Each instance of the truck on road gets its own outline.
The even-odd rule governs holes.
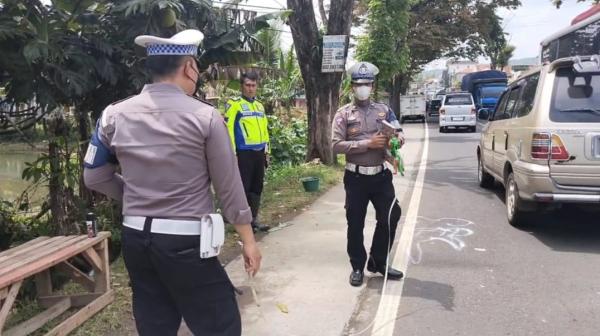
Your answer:
[[[504,72],[496,70],[487,70],[468,74],[463,77],[460,90],[471,93],[475,102],[475,105],[478,110],[483,108],[490,109],[494,109],[498,100],[499,96],[503,93],[507,86],[508,81],[507,76]]]
[[[401,123],[408,119],[413,120],[420,120],[424,123],[426,116],[426,96],[422,95],[404,95],[400,97],[400,109],[399,114]]]

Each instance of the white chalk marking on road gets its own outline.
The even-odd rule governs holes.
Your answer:
[[[412,264],[417,264],[421,263],[423,254],[421,244],[429,242],[441,241],[447,244],[456,251],[462,251],[466,245],[462,238],[472,235],[475,231],[458,225],[453,225],[447,222],[445,227],[427,228],[416,229],[413,239],[417,239],[416,244],[417,255],[414,257],[410,253],[410,260]],[[429,234],[429,237],[423,238],[424,239],[418,238],[423,234]]]
[[[429,144],[429,132],[428,125],[425,121],[425,136],[423,150],[413,191],[409,204],[405,222],[403,226],[398,246],[395,252],[393,260],[393,267],[403,271],[406,277],[408,263],[409,263],[411,248],[419,211],[425,178],[427,163]],[[404,281],[388,281],[385,295],[381,298],[374,321],[374,326],[372,330],[372,335],[393,335],[402,293]]]

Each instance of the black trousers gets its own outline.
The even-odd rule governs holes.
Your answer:
[[[133,311],[139,336],[176,336],[182,317],[193,334],[199,336],[241,336],[241,320],[232,284],[225,271],[216,257],[205,259],[199,258],[199,236],[189,236],[150,233],[151,220],[147,219],[143,232],[123,226],[122,237],[122,245],[124,260],[130,276],[133,293]]]
[[[377,265],[385,265],[386,258],[388,253],[388,238],[390,249],[394,240],[397,226],[401,215],[401,211],[398,201],[394,201],[395,193],[392,181],[392,173],[387,169],[376,175],[368,176],[346,171],[344,177],[344,184],[346,192],[346,215],[348,228],[347,233],[347,250],[353,270],[363,270],[368,259],[364,245],[364,224],[369,200],[374,205],[377,221],[370,252]],[[388,228],[388,216],[394,200]]]
[[[264,151],[258,151],[249,150],[245,151],[238,151],[237,153],[239,170],[247,199],[252,212],[253,219],[256,220],[260,206],[261,195],[263,190],[266,158]]]

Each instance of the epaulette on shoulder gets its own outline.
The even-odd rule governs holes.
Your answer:
[[[132,95],[130,96],[125,98],[112,103],[112,104],[109,105],[112,106],[113,106],[123,102],[135,96],[136,95]]]
[[[214,105],[213,104],[198,97],[194,96],[189,96],[192,98],[203,103],[214,107]]]
[[[348,103],[344,105],[340,107],[339,107],[338,111],[346,110],[347,109],[351,107],[352,105],[352,103]]]
[[[372,104],[376,106],[382,106],[388,108],[389,108],[388,104],[387,104],[380,102],[373,102]]]

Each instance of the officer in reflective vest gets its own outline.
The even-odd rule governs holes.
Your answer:
[[[258,222],[258,215],[263,187],[265,171],[269,161],[269,137],[267,117],[263,105],[256,98],[256,93],[258,82],[258,76],[255,72],[243,73],[240,80],[241,84],[242,97],[231,99],[227,102],[225,118],[234,150],[237,154],[238,164],[247,200],[252,212],[252,226],[255,231],[259,230],[264,232],[270,230],[269,226]]]
[[[349,281],[352,286],[359,286],[363,283],[365,263],[369,272],[387,274],[388,279],[398,280],[404,276],[402,272],[386,265],[387,256],[393,243],[398,222],[401,215],[401,210],[395,196],[391,173],[384,164],[387,153],[386,148],[390,139],[381,134],[383,120],[395,126],[400,143],[405,142],[400,126],[394,113],[387,105],[370,101],[371,92],[378,68],[369,62],[359,62],[347,70],[351,78],[354,101],[340,108],[335,115],[332,127],[332,141],[334,153],[345,154],[347,163],[344,178],[344,183],[346,194],[346,215],[348,228],[347,239],[347,250],[352,268]],[[364,223],[369,201],[374,205],[377,221],[368,260],[363,240]]]

